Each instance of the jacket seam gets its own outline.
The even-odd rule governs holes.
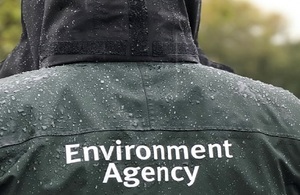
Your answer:
[[[148,94],[147,94],[145,81],[144,74],[143,76],[141,69],[139,68],[141,67],[137,65],[137,67],[139,71],[141,77],[142,87],[143,91],[144,91],[146,106],[147,111],[148,125],[151,130],[151,122],[150,118],[149,103]]]
[[[50,137],[57,137],[72,136],[81,135],[99,132],[120,131],[138,131],[142,132],[157,131],[167,131],[186,132],[197,131],[199,132],[203,131],[208,132],[218,131],[222,129],[222,131],[227,132],[251,133],[253,134],[257,133],[258,134],[262,134],[271,137],[273,137],[285,139],[289,139],[293,140],[300,141],[300,138],[290,134],[280,134],[264,132],[260,131],[257,129],[250,129],[242,128],[245,130],[231,128],[233,129],[227,128],[225,131],[224,129],[219,127],[217,128],[204,127],[206,128],[190,129],[182,129],[184,130],[176,129],[170,129],[172,128],[164,129],[149,129],[145,130],[131,129],[121,129],[123,130],[109,129],[104,130],[102,129],[85,129],[80,132],[73,133],[69,133],[72,131],[68,131],[64,133],[60,133],[42,134],[34,136],[33,137],[21,140],[18,142],[10,144],[4,145],[0,145],[0,149],[12,146],[20,145],[29,141],[37,138]]]

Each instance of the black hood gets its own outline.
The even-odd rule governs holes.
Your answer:
[[[121,0],[117,1],[107,0],[26,0],[22,0],[22,23],[23,31],[20,43],[6,60],[1,64],[0,77],[4,77],[26,71],[40,69],[38,68],[70,63],[85,62],[129,61],[168,62],[190,62],[199,63],[199,60],[196,41],[198,32],[200,16],[200,8],[201,0]]]

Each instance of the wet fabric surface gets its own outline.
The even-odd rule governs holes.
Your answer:
[[[55,0],[39,1],[29,0],[27,1],[22,1],[22,25],[23,31],[20,42],[11,54],[0,65],[0,78],[23,72],[52,66],[78,62],[107,62],[130,61],[149,62],[153,61],[160,62],[192,62],[196,63],[201,62],[201,64],[233,72],[233,70],[226,66],[212,61],[208,59],[201,49],[197,50],[198,46],[198,35],[201,11],[201,0],[193,0],[189,1],[183,0],[178,1],[164,0],[139,1],[133,0],[129,0],[114,2],[106,0],[101,2],[88,0],[80,1],[65,1]]]
[[[96,64],[81,64],[43,69],[14,76],[0,80],[0,185],[1,193],[8,194],[230,194],[299,194],[300,179],[299,155],[300,147],[300,124],[299,117],[300,103],[298,99],[288,92],[281,89],[219,70],[194,64],[156,63],[100,63]]]
[[[27,0],[22,2],[22,23],[23,31],[20,43],[12,53],[0,66],[0,78],[30,70],[35,70],[39,68],[78,62],[142,61],[171,62],[189,62],[198,63],[199,59],[196,42],[200,17],[200,0],[187,1],[185,0],[176,1],[170,0],[154,0],[150,1],[140,0],[139,1],[133,0],[113,1],[107,0],[98,1],[88,0],[79,1],[71,0],[67,1],[55,0],[35,1],[37,0]]]

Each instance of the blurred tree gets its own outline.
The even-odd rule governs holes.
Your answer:
[[[21,16],[20,11],[20,0],[0,0],[0,61],[2,61],[7,55],[15,47],[19,40],[21,33],[21,24],[20,20]]]
[[[199,41],[200,45],[206,54],[214,60],[231,66],[238,74],[256,79],[279,86],[290,90],[300,98],[300,88],[298,83],[300,83],[300,78],[295,77],[292,79],[288,79],[288,75],[290,71],[299,71],[300,66],[292,65],[300,62],[299,58],[295,58],[293,55],[297,56],[300,51],[298,45],[292,46],[285,40],[288,40],[286,32],[286,23],[283,17],[277,14],[266,14],[262,12],[247,1],[225,0],[211,0],[207,1],[203,1],[202,20],[199,37]],[[282,75],[283,71],[286,75]]]
[[[296,43],[287,43],[284,47],[286,53],[289,57],[286,63],[285,62],[285,66],[281,66],[281,68],[279,69],[277,74],[278,76],[279,85],[282,86],[287,89],[294,93],[296,96],[300,98],[300,54],[299,56],[300,50],[300,42]]]

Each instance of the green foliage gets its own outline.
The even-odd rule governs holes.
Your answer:
[[[0,60],[4,59],[7,55],[16,45],[19,40],[21,33],[21,24],[20,20],[21,16],[20,11],[20,0],[0,0]]]
[[[300,43],[292,43],[286,42],[279,44],[275,40],[288,40],[285,30],[286,28],[286,23],[283,17],[277,14],[265,14],[251,4],[246,1],[224,0],[211,0],[203,2],[202,22],[199,36],[200,38],[199,42],[201,47],[208,56],[214,60],[231,66],[238,74],[266,82],[289,90],[300,98],[300,77],[298,77],[300,70],[300,58],[298,54],[300,53]]]

